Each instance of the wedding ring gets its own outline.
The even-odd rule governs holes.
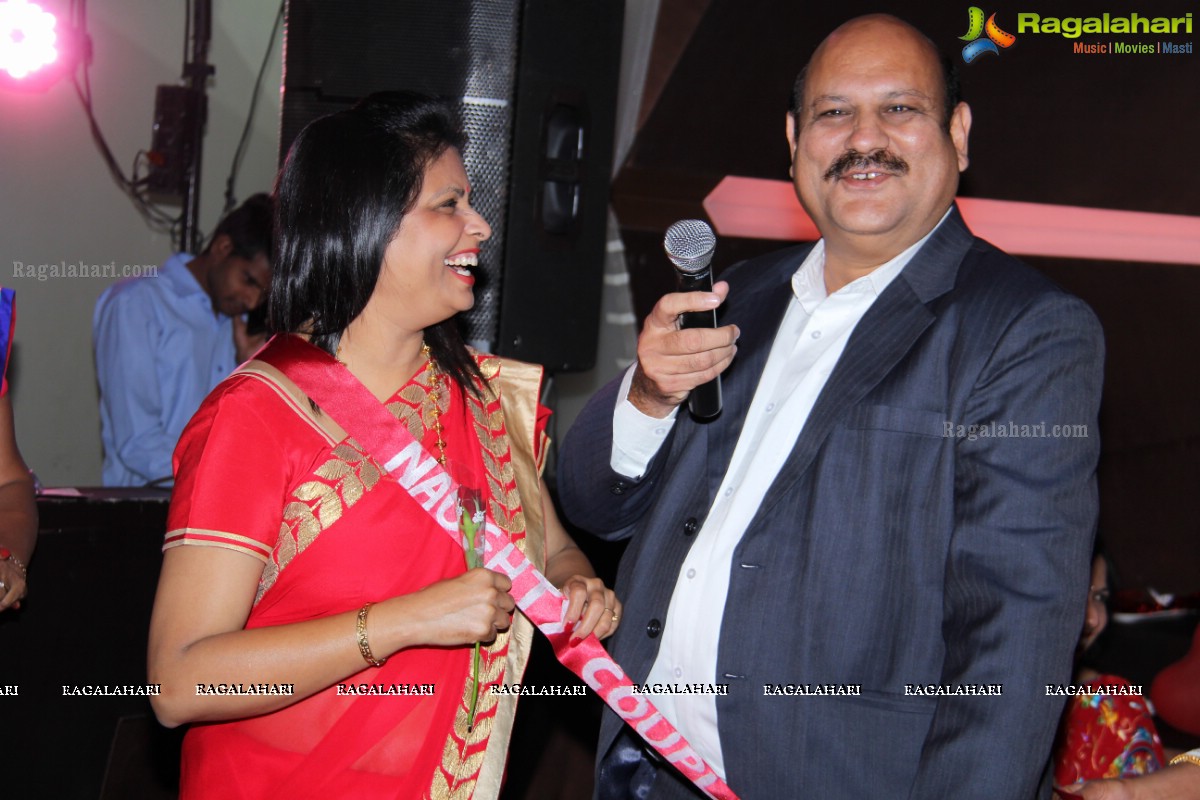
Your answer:
[[[614,624],[615,623],[619,621],[619,614],[615,613],[612,614],[611,620]]]

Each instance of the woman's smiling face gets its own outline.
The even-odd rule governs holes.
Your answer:
[[[479,245],[491,236],[491,227],[470,205],[470,187],[459,151],[451,146],[426,167],[420,192],[412,208],[405,214],[395,235],[387,246],[378,282],[367,308],[374,305],[394,323],[413,330],[426,328],[472,308],[474,303],[472,267],[478,266]]]

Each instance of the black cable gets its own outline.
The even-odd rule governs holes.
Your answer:
[[[102,132],[95,116],[89,70],[91,57],[91,43],[87,31],[86,0],[70,0],[69,12],[74,30],[78,32],[83,53],[78,70],[72,74],[72,81],[86,116],[90,133],[110,174],[120,190],[129,198],[135,209],[152,229],[170,235],[174,245],[181,218],[173,216],[157,206],[141,193],[138,183],[125,177],[112,152]],[[134,171],[136,177],[136,155]]]
[[[225,189],[222,217],[233,209],[236,204],[236,197],[234,193],[236,179],[244,156],[261,87],[279,29],[284,16],[285,2],[281,2],[254,86],[249,109],[239,142],[235,151]]]
[[[168,231],[174,222],[174,218],[151,203],[139,194],[134,184],[126,178],[111,151],[95,117],[92,105],[90,85],[85,70],[83,84],[76,76],[73,80],[78,95],[88,121],[91,134],[110,173],[120,189],[130,198],[136,209],[155,230]]]
[[[191,60],[190,52],[191,34],[191,25],[193,13],[192,10],[192,0],[185,0],[185,27],[183,43],[183,51],[182,64],[187,65]]]

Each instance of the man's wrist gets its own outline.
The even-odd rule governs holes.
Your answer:
[[[627,371],[618,392],[616,405],[613,412],[612,449],[610,456],[610,467],[618,474],[635,480],[643,475],[673,427],[678,407],[673,407],[663,416],[657,417],[646,413],[632,402],[631,394],[635,367]]]
[[[650,379],[646,377],[639,364],[635,368],[627,399],[639,411],[646,416],[661,419],[667,418],[681,403],[672,398],[661,394]]]

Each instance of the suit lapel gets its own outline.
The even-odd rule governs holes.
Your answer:
[[[927,304],[953,287],[959,264],[973,240],[955,206],[947,219],[870,308],[856,326],[837,364],[820,394],[787,460],[773,482],[748,530],[757,530],[757,520],[785,495],[808,468],[834,426],[898,364],[936,317]]]

